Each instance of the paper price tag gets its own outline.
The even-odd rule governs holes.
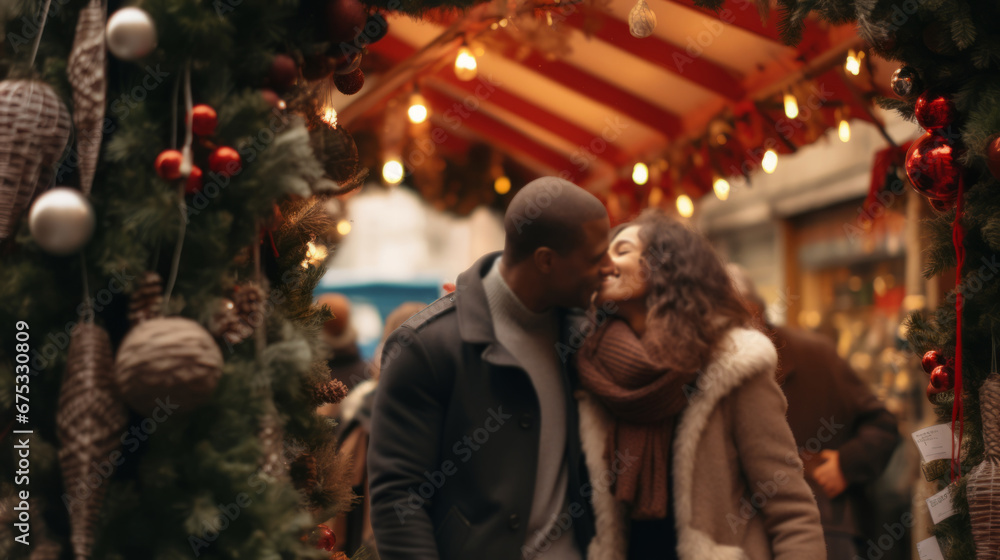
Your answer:
[[[945,560],[936,537],[933,537],[917,543],[917,551],[920,560]]]
[[[942,459],[950,459],[952,451],[952,442],[958,443],[957,436],[953,435],[950,424],[938,424],[913,432],[912,435],[924,462]]]
[[[957,513],[954,502],[955,485],[950,485],[936,494],[925,500],[927,504],[933,523],[937,524]]]

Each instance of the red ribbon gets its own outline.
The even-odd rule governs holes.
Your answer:
[[[960,455],[960,449],[964,426],[964,412],[962,398],[962,327],[963,294],[961,289],[957,289],[955,302],[956,312],[956,338],[954,388],[954,397],[951,426],[953,435],[952,442],[952,448],[951,481],[953,482],[961,476]],[[964,181],[960,174],[958,185],[958,194],[955,217],[953,225],[953,241],[956,257],[956,287],[961,287],[961,273],[965,258],[965,250],[964,243],[965,231],[961,223],[963,213]],[[958,443],[956,447],[954,435],[956,422],[959,422]]]

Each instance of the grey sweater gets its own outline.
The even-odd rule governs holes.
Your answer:
[[[540,410],[540,432],[538,460],[532,507],[527,528],[527,538],[522,551],[522,559],[578,560],[582,557],[573,537],[572,527],[567,527],[568,514],[559,516],[567,511],[567,497],[568,473],[565,454],[566,440],[566,403],[564,382],[555,346],[558,339],[558,320],[554,311],[535,313],[528,309],[511,290],[502,277],[499,269],[501,258],[497,258],[483,282],[487,297],[497,341],[516,357],[531,379],[539,400]]]

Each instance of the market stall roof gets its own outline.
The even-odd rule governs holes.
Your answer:
[[[628,20],[633,0],[611,0],[598,7],[588,4],[546,4],[516,18],[498,11],[497,4],[482,4],[462,14],[441,14],[416,20],[402,14],[388,14],[389,35],[368,47],[369,55],[385,59],[387,71],[372,77],[359,96],[338,100],[340,122],[346,126],[385,110],[388,100],[408,93],[415,83],[429,103],[432,123],[447,136],[488,142],[539,174],[557,174],[564,171],[580,184],[601,191],[628,176],[635,162],[650,162],[676,147],[705,136],[711,122],[722,114],[732,114],[734,107],[758,107],[803,82],[833,71],[841,73],[846,52],[862,46],[852,26],[831,26],[808,20],[801,43],[793,48],[781,43],[773,16],[764,24],[752,1],[730,2],[718,13],[696,7],[691,0],[651,0],[649,5],[658,22],[651,36],[639,39],[630,34]],[[457,79],[452,65],[457,51],[466,43],[477,53],[478,77],[470,82]],[[843,82],[835,95],[855,106],[851,116],[868,118],[868,101]]]

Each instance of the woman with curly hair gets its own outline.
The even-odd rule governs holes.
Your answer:
[[[646,210],[637,220],[614,229],[609,251],[613,264],[594,299],[596,330],[577,355],[582,390],[578,394],[582,440],[591,481],[598,533],[588,548],[588,559],[771,560],[825,560],[826,552],[816,502],[805,481],[792,434],[784,418],[786,401],[774,379],[777,352],[767,337],[750,326],[751,319],[718,257],[703,237],[660,212]]]

